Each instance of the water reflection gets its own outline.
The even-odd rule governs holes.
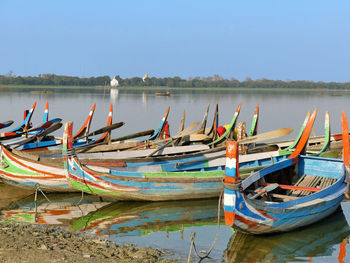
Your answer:
[[[115,103],[118,99],[119,95],[118,97],[119,93],[119,90],[115,88],[111,88],[110,91],[110,97],[111,103],[115,104]]]
[[[90,213],[85,216],[72,221],[71,228],[73,231],[88,232],[98,235],[109,236],[143,236],[154,232],[163,231],[165,235],[169,235],[169,232],[176,231],[183,232],[184,228],[192,226],[200,226],[216,224],[217,220],[217,200],[210,200],[162,202],[154,202],[150,203],[140,202],[118,202],[110,204]]]
[[[323,221],[306,228],[291,232],[277,235],[263,236],[253,236],[240,233],[236,233],[231,237],[224,255],[226,262],[291,262],[317,262],[316,258],[331,256],[338,259],[342,263],[346,255],[346,251],[348,242],[348,237],[350,234],[350,228],[342,212],[340,211],[333,216],[329,217]]]
[[[2,219],[39,224],[45,224],[66,226],[70,231],[77,232],[86,232],[97,235],[104,236],[142,236],[147,235],[153,232],[164,231],[165,235],[169,235],[169,232],[176,231],[183,232],[184,228],[194,226],[215,225],[217,221],[217,199],[189,201],[159,202],[115,202],[101,201],[99,197],[88,195],[75,194],[71,194],[58,194],[38,195],[37,202],[35,202],[35,195],[31,195],[23,199],[14,202],[6,208],[3,208],[1,214]]]
[[[49,194],[45,196],[41,195],[38,196],[35,203],[35,195],[31,195],[23,199],[14,202],[6,208],[2,208],[1,215],[2,219],[14,221],[31,223],[36,224],[45,224],[54,225],[69,226],[69,223],[72,219],[81,217],[106,205],[110,203],[101,201],[98,197],[89,195],[82,199],[80,194]]]

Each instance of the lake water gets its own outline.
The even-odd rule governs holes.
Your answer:
[[[16,200],[2,209],[2,217],[16,220],[60,225],[74,232],[83,232],[92,233],[119,243],[134,243],[141,246],[150,246],[161,249],[165,249],[175,257],[187,262],[191,244],[191,238],[195,232],[194,240],[198,253],[209,250],[218,232],[218,238],[209,258],[201,262],[337,262],[339,253],[350,247],[346,240],[350,233],[350,229],[342,211],[309,228],[285,234],[266,237],[254,237],[236,234],[224,224],[222,216],[219,228],[217,223],[218,207],[218,200],[206,200],[156,203],[122,202],[111,203],[106,200],[102,202],[97,198],[85,195],[78,206],[81,195],[50,195],[47,200],[40,194],[36,208],[33,195],[21,200]],[[220,124],[229,123],[239,103],[242,102],[242,106],[239,121],[245,121],[249,130],[256,104],[260,104],[259,133],[286,127],[291,128],[295,131],[287,137],[292,138],[296,136],[308,110],[319,109],[314,129],[315,134],[320,135],[324,133],[324,114],[327,109],[330,113],[332,132],[337,133],[341,131],[340,121],[342,109],[350,118],[350,107],[348,101],[350,94],[346,92],[329,92],[243,91],[218,92],[172,91],[171,97],[157,97],[152,90],[141,91],[107,90],[91,91],[82,90],[64,93],[56,91],[50,94],[34,93],[27,91],[12,92],[0,90],[0,100],[2,107],[1,121],[14,120],[13,128],[23,120],[23,110],[30,108],[34,101],[38,102],[32,121],[34,126],[39,125],[43,118],[45,103],[49,101],[50,113],[49,119],[59,117],[66,121],[73,120],[76,130],[83,124],[92,105],[96,102],[96,109],[91,127],[92,131],[105,125],[110,104],[113,103],[113,122],[125,121],[125,125],[120,129],[113,131],[112,138],[127,134],[150,129],[156,129],[168,106],[170,106],[169,122],[171,135],[177,132],[183,111],[186,110],[186,126],[202,120],[206,106],[210,104],[208,124],[212,123],[215,105],[219,104]],[[192,248],[192,262],[199,262]],[[343,262],[349,262],[350,256],[346,255]],[[62,135],[59,130],[56,135]]]

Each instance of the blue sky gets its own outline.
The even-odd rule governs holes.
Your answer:
[[[247,77],[256,78],[346,82],[350,81],[350,1],[298,0],[289,1],[285,0],[216,1],[198,0],[150,1],[138,0],[132,1],[82,0],[38,1],[0,0],[0,74],[6,74],[12,69],[16,75],[37,75],[41,73],[49,73],[85,77],[106,75],[126,77],[143,76],[146,72],[151,76],[161,77],[178,76],[185,78],[198,76],[203,77],[218,74],[226,78],[234,77],[242,81]]]

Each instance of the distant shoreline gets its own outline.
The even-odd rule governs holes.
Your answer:
[[[99,91],[104,92],[111,89],[126,90],[149,91],[182,91],[180,90],[189,91],[283,91],[287,92],[290,91],[294,91],[325,92],[350,92],[350,88],[348,89],[340,89],[318,88],[257,88],[235,87],[175,87],[153,86],[141,86],[143,87],[135,86],[120,86],[116,87],[106,86],[66,86],[44,85],[0,85],[0,91],[20,90],[23,89],[27,90],[33,93],[52,93],[45,90],[82,90]]]

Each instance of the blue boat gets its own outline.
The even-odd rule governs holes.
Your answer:
[[[349,167],[349,140],[347,119],[343,111],[342,120],[343,142],[343,160],[301,155],[304,149],[296,149],[288,158],[263,169],[242,180],[239,175],[238,162],[238,142],[229,142],[227,146],[226,175],[224,181],[225,188],[224,197],[225,220],[226,224],[239,231],[252,234],[264,234],[289,231],[306,226],[321,220],[336,211],[344,197],[344,193],[349,191]],[[308,140],[303,137],[299,140]]]

